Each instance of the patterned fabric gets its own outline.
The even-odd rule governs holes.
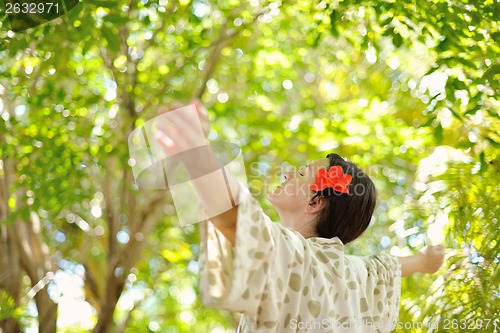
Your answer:
[[[200,223],[201,246],[200,261],[201,291],[204,302],[211,307],[243,313],[238,329],[238,333],[261,332],[364,332],[390,332],[398,321],[401,281],[401,266],[398,258],[387,254],[380,254],[368,257],[357,257],[344,254],[344,246],[338,238],[329,239],[317,237],[306,239],[296,231],[269,220],[256,200],[249,196],[239,204],[235,247],[209,222]]]

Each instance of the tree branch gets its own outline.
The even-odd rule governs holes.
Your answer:
[[[108,275],[112,275],[115,268],[119,261],[120,255],[118,251],[118,245],[116,236],[118,231],[119,225],[119,215],[115,207],[112,196],[113,190],[112,185],[113,181],[112,177],[110,173],[114,170],[114,159],[112,158],[108,161],[110,162],[107,166],[107,171],[104,179],[103,188],[102,186],[105,205],[105,219],[107,223],[108,227]]]
[[[228,44],[229,40],[235,37],[245,29],[254,24],[258,19],[262,15],[269,11],[270,7],[266,7],[257,11],[254,17],[251,21],[242,24],[238,29],[234,30],[230,33],[227,33],[227,24],[223,25],[221,32],[217,39],[210,44],[209,46],[193,51],[191,56],[183,58],[182,64],[179,66],[175,66],[175,70],[171,71],[165,76],[159,89],[159,91],[163,91],[167,89],[170,81],[193,59],[198,52],[204,49],[210,50],[209,49],[214,48],[209,57],[207,63],[204,77],[199,89],[193,96],[200,99],[206,89],[206,84],[212,75],[216,65],[220,57],[221,50]],[[153,101],[149,100],[144,104],[144,110],[149,110]],[[170,62],[173,62],[180,57],[177,53]]]
[[[215,46],[206,63],[206,68],[204,77],[201,85],[199,91],[194,96],[200,100],[203,94],[206,89],[206,85],[208,81],[212,75],[214,70],[217,63],[220,58],[221,52],[226,44],[228,39],[227,30],[227,24],[222,26],[222,28],[219,37],[215,43]]]
[[[206,65],[205,74],[201,85],[199,90],[195,95],[196,99],[201,99],[206,89],[206,85],[211,77],[220,58],[222,49],[235,37],[241,33],[245,29],[252,25],[257,21],[260,16],[268,12],[271,8],[266,7],[256,12],[252,20],[246,23],[240,25],[238,29],[233,30],[232,32],[228,33],[227,23],[222,26],[221,32],[217,40],[213,43],[214,49],[210,55]]]
[[[101,306],[99,300],[102,299],[103,295],[97,281],[92,272],[92,270],[89,265],[84,263],[83,265],[85,270],[85,279],[84,288],[89,290],[86,290],[86,299],[99,313]]]
[[[142,217],[135,223],[138,223],[138,227],[133,235],[132,234],[124,252],[128,254],[123,261],[123,266],[126,271],[130,270],[137,261],[140,256],[140,254],[142,247],[144,236],[149,234],[154,226],[162,209],[165,204],[165,200],[166,196],[164,192],[159,192],[161,193],[146,206],[143,210]],[[138,234],[142,234],[142,238],[136,237]]]

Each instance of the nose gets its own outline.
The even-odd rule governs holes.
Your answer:
[[[287,181],[291,179],[292,177],[293,172],[292,171],[288,171],[284,173],[285,182],[286,181]]]

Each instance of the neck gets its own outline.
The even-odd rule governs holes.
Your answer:
[[[316,237],[317,235],[315,228],[316,224],[316,216],[303,212],[297,212],[277,211],[283,224],[284,225],[292,228],[301,234],[305,238]]]

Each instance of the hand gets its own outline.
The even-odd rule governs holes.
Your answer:
[[[444,260],[445,251],[444,250],[444,246],[442,245],[433,246],[429,245],[420,251],[420,255],[422,259],[422,272],[431,274],[437,272],[442,265]]]
[[[159,131],[157,132],[156,139],[162,148],[168,153],[172,155],[187,151],[194,147],[205,144],[204,139],[206,139],[210,131],[210,127],[207,110],[198,99],[190,101],[192,106],[194,104],[196,114],[189,112],[179,112],[169,117],[160,117],[156,123],[156,127]],[[160,108],[158,113],[161,115],[171,112],[175,112],[184,106],[176,101],[168,108],[164,107]],[[200,134],[200,125],[203,132],[203,138]]]
[[[197,111],[202,127],[205,137],[206,138],[207,138],[210,132],[210,124],[208,115],[208,111],[199,99],[194,99],[190,102],[196,105]]]

